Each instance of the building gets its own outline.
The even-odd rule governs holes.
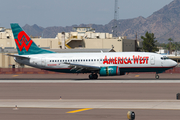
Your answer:
[[[122,52],[135,51],[137,47],[142,47],[142,43],[136,40],[127,39],[126,37],[115,37],[117,38],[112,37],[112,34],[106,33],[96,33],[95,30],[90,27],[76,27],[74,28],[75,32],[65,33],[58,33],[57,37],[55,37],[59,39],[59,44],[60,48],[73,49],[83,48],[94,49],[109,49],[113,48],[116,52]]]
[[[164,55],[168,54],[168,50],[163,48],[164,47],[158,47],[159,51],[156,52],[159,54],[164,54]]]

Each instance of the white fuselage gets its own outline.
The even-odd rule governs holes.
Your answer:
[[[172,68],[178,64],[176,62],[161,55],[153,53],[141,52],[110,52],[106,53],[58,53],[44,54],[24,55],[25,57],[29,57],[29,59],[24,59],[16,58],[16,62],[38,68],[45,69],[67,69],[71,66],[68,63],[91,66],[98,67],[117,66],[118,66],[122,71],[124,67],[125,72],[135,72],[143,68],[144,73],[145,72],[153,72],[152,67],[154,70],[154,72],[158,72],[155,69]],[[151,69],[150,71],[147,69]],[[125,70],[128,69],[127,71]]]

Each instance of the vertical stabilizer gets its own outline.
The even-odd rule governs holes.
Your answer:
[[[11,27],[14,37],[14,39],[16,44],[17,50],[19,55],[23,55],[38,54],[44,54],[51,53],[55,53],[55,52],[43,49],[38,47],[34,42],[23,30],[17,23],[13,23],[12,22]]]

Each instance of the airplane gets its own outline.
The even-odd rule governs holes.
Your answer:
[[[108,76],[125,75],[126,73],[133,72],[155,72],[155,78],[159,80],[159,76],[158,74],[170,69],[174,68],[177,64],[176,62],[172,60],[165,56],[159,54],[147,52],[110,52],[90,53],[58,53],[48,50],[43,49],[38,47],[34,42],[23,30],[17,23],[13,23],[12,22],[11,27],[14,37],[15,42],[17,47],[18,54],[12,55],[8,54],[6,55],[14,57],[15,61],[20,64],[29,66],[45,70],[58,72],[71,73],[90,73],[89,78],[90,79],[96,79],[98,78],[98,74],[101,76]]]

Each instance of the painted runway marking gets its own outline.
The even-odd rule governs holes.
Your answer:
[[[18,75],[13,75],[13,77],[20,76]]]
[[[93,109],[94,108],[83,108],[85,109],[82,109],[71,111],[65,113],[75,113],[85,111]]]
[[[139,77],[141,75],[135,75],[135,77]]]

